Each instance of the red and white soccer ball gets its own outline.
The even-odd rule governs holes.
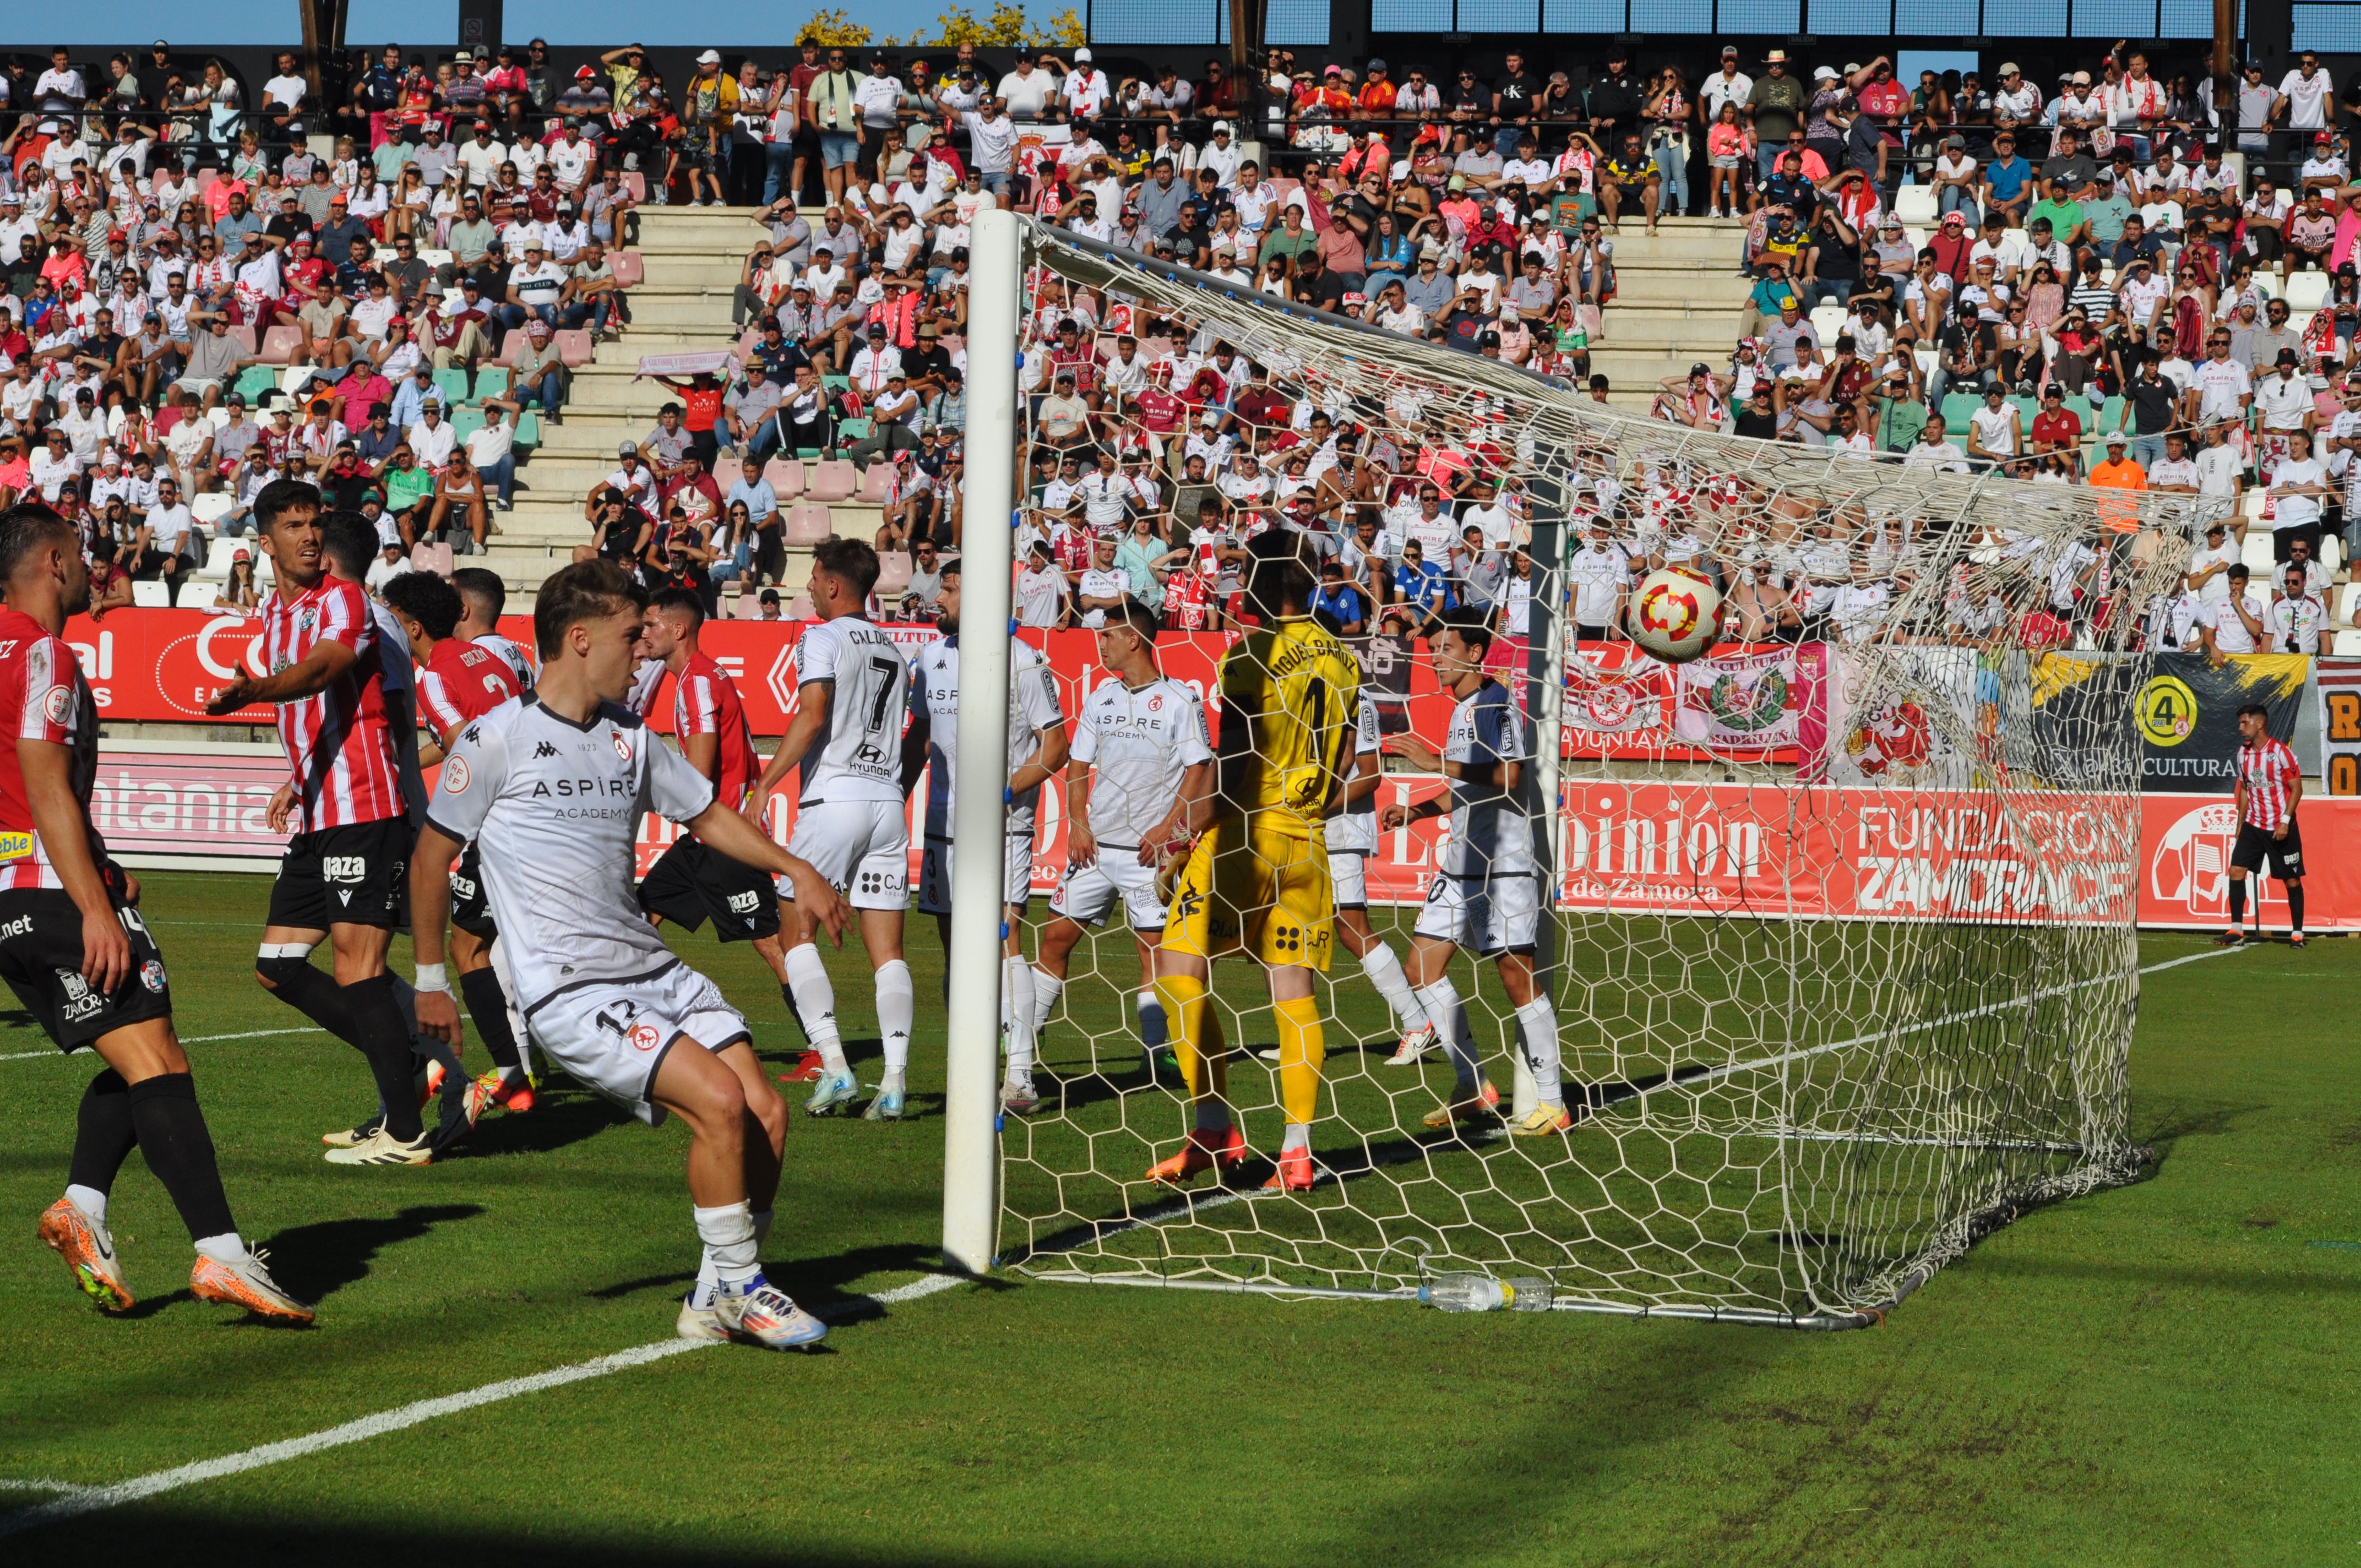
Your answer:
[[[1721,595],[1708,580],[1669,567],[1653,571],[1644,578],[1631,599],[1627,616],[1627,630],[1633,641],[1648,653],[1669,663],[1684,663],[1704,654],[1718,639],[1721,616]]]

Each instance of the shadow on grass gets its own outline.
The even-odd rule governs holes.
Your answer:
[[[436,1156],[436,1164],[490,1157],[554,1152],[636,1120],[630,1111],[593,1091],[574,1090],[550,1093],[545,1082],[535,1109],[525,1116],[500,1113],[489,1116],[463,1139]]]
[[[280,1232],[267,1240],[272,1274],[286,1289],[301,1300],[317,1303],[338,1290],[367,1277],[376,1255],[390,1247],[423,1237],[437,1225],[475,1218],[487,1212],[477,1204],[451,1204],[437,1206],[413,1206],[390,1216],[358,1217],[302,1225]]]
[[[2133,1142],[2155,1150],[2158,1167],[2171,1156],[2181,1137],[2224,1136],[2234,1132],[2241,1119],[2271,1108],[2262,1104],[2232,1104],[2165,1099],[2155,1105],[2140,1108],[2150,1124],[2145,1132],[2134,1132]]]

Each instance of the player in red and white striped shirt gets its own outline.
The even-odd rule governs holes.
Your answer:
[[[384,697],[385,650],[363,587],[330,573],[327,531],[346,520],[361,530],[370,526],[353,513],[333,522],[323,515],[319,492],[297,480],[265,486],[251,507],[261,545],[272,557],[277,587],[262,607],[261,652],[269,673],[258,678],[241,670],[207,707],[218,715],[258,702],[279,705],[279,727],[293,777],[273,804],[269,826],[282,831],[291,809],[297,820],[272,894],[257,969],[263,986],[360,1051],[368,1059],[383,1106],[379,1117],[325,1137],[331,1163],[426,1164],[434,1150],[418,1112],[410,1034],[385,958],[399,918],[412,837]],[[308,955],[325,938],[334,947],[334,978],[311,965]]]
[[[89,573],[75,527],[38,502],[0,512],[0,710],[11,743],[0,748],[0,978],[64,1051],[91,1047],[106,1066],[84,1090],[66,1191],[41,1216],[37,1234],[68,1261],[78,1287],[108,1311],[134,1307],[106,1219],[112,1184],[134,1147],[138,1147],[187,1225],[197,1251],[191,1278],[192,1294],[282,1319],[308,1322],[313,1311],[280,1290],[236,1230],[185,1053],[178,1041],[161,952],[136,908],[137,884],[111,861],[88,812],[95,777],[97,712],[72,651],[60,638],[69,616],[89,608]]]
[[[761,767],[737,687],[728,674],[698,647],[704,616],[701,600],[690,590],[671,587],[656,594],[650,604],[642,646],[674,675],[675,735],[691,766],[716,784],[717,799],[733,812],[741,810]],[[785,986],[786,973],[772,874],[723,855],[685,835],[651,868],[638,893],[643,911],[696,931],[709,917],[721,942],[749,940]]]
[[[417,682],[421,724],[432,734],[421,762],[429,764],[441,761],[465,726],[521,696],[511,666],[500,654],[458,634],[464,598],[454,585],[432,574],[412,572],[387,581],[380,597],[401,626],[412,655],[421,665]],[[523,1066],[511,1018],[510,1002],[490,959],[490,948],[499,932],[490,914],[478,852],[471,842],[450,872],[453,930],[450,953],[460,992],[496,1068],[470,1085],[467,1115],[445,1124],[438,1154],[472,1126],[488,1104],[498,1103],[519,1114],[534,1109],[533,1086]]]
[[[2215,942],[2225,947],[2242,941],[2247,876],[2258,875],[2268,856],[2271,872],[2283,883],[2289,903],[2292,946],[2305,946],[2302,850],[2296,812],[2302,795],[2301,767],[2290,747],[2267,734],[2268,708],[2252,704],[2240,707],[2236,719],[2242,742],[2236,754],[2235,806],[2240,828],[2232,852],[2228,894],[2229,926]],[[2260,886],[2257,887],[2257,934],[2260,928]]]

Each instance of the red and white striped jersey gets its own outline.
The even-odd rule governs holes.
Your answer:
[[[417,681],[420,712],[440,741],[447,746],[451,733],[462,724],[521,695],[513,671],[505,659],[490,648],[454,637],[437,642]]]
[[[692,735],[713,734],[719,737],[714,780],[717,800],[732,812],[741,809],[759,772],[751,734],[734,683],[711,657],[699,652],[692,657],[678,676],[675,693],[675,734],[684,741]]]
[[[2301,777],[2301,765],[2290,746],[2268,736],[2257,744],[2241,744],[2236,756],[2237,776],[2246,790],[2244,823],[2267,830],[2275,830],[2290,817],[2293,805],[2293,792]]]
[[[15,740],[31,739],[61,744],[69,749],[69,778],[82,817],[93,862],[104,871],[109,862],[103,840],[90,822],[89,809],[96,771],[97,721],[92,696],[71,648],[21,611],[0,609],[0,721],[12,743],[0,747],[0,891],[63,887],[35,828]]]
[[[405,815],[393,742],[384,707],[382,649],[365,592],[359,584],[325,576],[311,589],[291,598],[276,588],[260,606],[262,655],[268,672],[275,674],[304,661],[324,639],[343,642],[357,655],[357,663],[325,689],[307,698],[279,704],[277,724],[295,783],[301,832],[367,823]]]

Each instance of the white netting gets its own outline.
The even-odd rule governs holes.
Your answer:
[[[1148,1283],[1398,1292],[1445,1269],[1549,1277],[1561,1305],[1837,1323],[1883,1308],[2023,1205],[2123,1179],[2131,1169],[2123,1084],[2137,992],[2132,926],[2139,753],[2127,700],[2146,678],[2139,620],[2186,559],[2194,498],[2129,496],[1938,472],[1819,449],[1749,442],[1625,415],[1565,386],[1460,351],[1367,331],[1038,228],[1028,233],[1027,452],[1076,439],[1056,374],[1077,366],[1086,441],[1148,456],[1133,507],[1170,534],[1175,615],[1222,603],[1220,540],[1191,539],[1170,516],[1197,411],[1176,430],[1157,389],[1185,390],[1224,344],[1272,376],[1243,386],[1256,413],[1222,432],[1258,458],[1216,525],[1243,535],[1310,493],[1319,526],[1347,532],[1363,508],[1416,536],[1419,478],[1492,477],[1534,573],[1494,592],[1497,673],[1541,736],[1519,798],[1546,823],[1534,849],[1555,889],[1532,959],[1555,1013],[1570,1132],[1510,1135],[1521,1027],[1498,965],[1462,948],[1447,964],[1500,1109],[1431,1129],[1455,1090],[1448,1053],[1389,1066],[1400,1025],[1353,955],[1339,948],[1316,989],[1327,1051],[1311,1140],[1320,1180],[1309,1192],[1262,1190],[1283,1137],[1278,1030],[1260,967],[1242,958],[1215,964],[1212,1012],[1228,1054],[1226,1096],[1253,1157],[1178,1189],[1145,1179],[1193,1124],[1187,1093],[1142,1062],[1139,960],[1120,910],[1078,946],[1041,1039],[1042,1109],[1004,1124],[1002,1255],[1036,1274]],[[1608,547],[1723,578],[1759,617],[1760,651],[1671,672],[1613,644],[1576,643],[1564,609],[1596,604],[1588,536],[1602,521]],[[1384,833],[1368,862],[1375,938],[1411,958],[1419,859],[1433,848],[1407,828]],[[1378,470],[1344,487],[1290,472],[1312,409],[1326,411]],[[1450,698],[1413,696],[1388,724],[1439,747]],[[1035,488],[1027,519],[1066,554],[1069,492]],[[1378,801],[1416,802],[1442,785],[1389,758]],[[1124,332],[1170,379],[1105,366]],[[1788,582],[1803,639],[1778,606]]]

